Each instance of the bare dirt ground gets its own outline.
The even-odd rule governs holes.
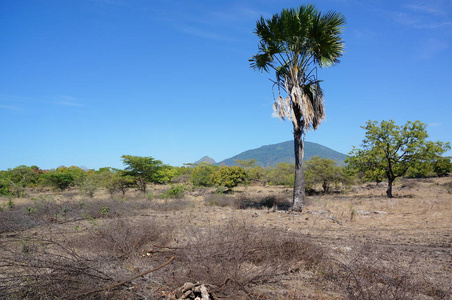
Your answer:
[[[169,187],[152,186],[153,200],[131,191],[122,199],[98,192],[93,199],[87,199],[75,191],[57,194],[30,192],[30,197],[14,200],[14,207],[0,212],[1,246],[0,251],[0,273],[5,283],[0,285],[0,298],[11,299],[29,298],[110,299],[172,299],[175,290],[187,281],[197,281],[214,286],[217,299],[452,299],[452,179],[447,177],[431,179],[403,179],[394,186],[394,199],[385,198],[385,185],[365,184],[353,187],[352,191],[341,194],[310,196],[302,214],[274,208],[238,208],[246,200],[258,201],[265,198],[290,199],[291,190],[285,187],[246,186],[237,188],[233,195],[216,195],[214,189],[193,189],[186,192],[182,199],[158,199],[157,195]],[[174,256],[173,262],[158,271],[147,274],[133,280],[128,279],[159,266]],[[52,288],[56,276],[68,279],[69,285]],[[47,282],[47,289],[35,283],[26,285],[35,279]],[[51,260],[62,251],[67,251],[63,258],[57,262]],[[66,273],[58,273],[63,266],[75,274],[72,278]],[[112,289],[104,288],[123,280],[128,282]],[[291,240],[299,243],[284,248]],[[34,268],[42,271],[29,274]],[[83,212],[70,213],[84,208]],[[82,259],[87,265],[80,266]],[[0,204],[8,200],[3,198]],[[39,242],[32,242],[35,237]]]

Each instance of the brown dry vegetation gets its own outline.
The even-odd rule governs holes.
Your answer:
[[[452,265],[452,178],[400,180],[394,188],[395,198],[385,198],[385,187],[368,184],[357,186],[345,194],[311,196],[303,213],[296,213],[286,210],[292,190],[280,187],[242,186],[232,194],[216,194],[214,189],[189,189],[182,199],[157,199],[168,187],[150,186],[153,197],[129,190],[124,199],[119,195],[112,198],[105,192],[98,192],[92,200],[73,192],[54,194],[29,191],[27,198],[13,199],[14,207],[7,206],[8,198],[0,198],[3,209],[0,214],[0,299],[171,299],[185,282],[201,282],[219,299],[451,299]]]

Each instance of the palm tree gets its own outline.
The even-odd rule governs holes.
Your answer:
[[[271,69],[275,70],[276,76],[273,87],[277,87],[278,96],[275,100],[273,108],[278,117],[291,120],[293,124],[295,159],[295,180],[293,196],[293,210],[299,211],[303,209],[305,195],[304,174],[302,163],[304,152],[304,134],[311,129],[316,130],[325,116],[323,93],[317,75],[317,67],[328,67],[338,63],[344,51],[344,43],[341,37],[342,29],[345,24],[345,17],[340,13],[331,11],[323,15],[312,5],[306,5],[295,9],[286,9],[269,19],[260,18],[257,22],[255,32],[260,39],[259,52],[250,59],[251,68],[267,72]]]

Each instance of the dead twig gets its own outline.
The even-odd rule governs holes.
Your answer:
[[[90,294],[109,290],[116,288],[122,285],[135,279],[156,271],[166,266],[171,263],[174,259],[176,257],[172,256],[168,261],[161,265],[156,268],[147,271],[134,276],[128,279],[115,284],[107,287],[94,290],[84,293],[75,296],[73,299],[76,299],[80,297],[86,296]]]

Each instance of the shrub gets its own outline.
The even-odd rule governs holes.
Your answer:
[[[90,197],[91,198],[93,198],[95,192],[97,191],[101,184],[100,181],[101,181],[101,177],[97,174],[91,174],[87,176],[78,184],[79,190],[82,195],[86,195]]]
[[[232,207],[238,209],[240,208],[240,200],[234,197],[233,195],[221,193],[211,193],[206,195],[205,195],[203,200],[205,205],[213,206],[226,207]]]
[[[165,192],[160,195],[160,198],[165,199],[177,199],[182,198],[186,190],[186,185],[172,185],[170,189],[166,190]]]
[[[291,197],[289,197],[282,195],[276,196],[278,195],[271,195],[262,197],[258,196],[254,196],[242,195],[239,202],[241,209],[254,208],[275,208],[283,210],[289,209],[292,205],[291,201]]]
[[[404,177],[411,178],[426,178],[431,176],[434,175],[433,170],[433,166],[431,162],[419,162],[409,167]]]
[[[237,186],[238,184],[246,181],[247,177],[247,173],[243,168],[236,166],[229,167],[225,166],[218,170],[211,175],[211,180],[214,185],[222,186],[230,189]]]
[[[271,167],[267,168],[267,176],[266,180],[269,184],[274,185],[294,186],[294,164],[284,163],[278,163],[276,167]]]
[[[335,185],[335,187],[339,187],[341,185],[346,185],[351,183],[351,179],[346,173],[344,167],[339,167],[335,161],[331,159],[320,158],[319,156],[315,156],[306,162],[305,176],[306,190],[315,190],[316,185],[320,185],[322,188],[324,193],[329,193],[332,189],[331,185]]]
[[[415,259],[411,260],[408,266],[403,266],[394,260],[394,252],[389,255],[386,253],[367,253],[365,258],[364,252],[374,251],[369,247],[363,247],[368,249],[361,250],[361,252],[350,261],[345,263],[340,262],[326,270],[323,275],[339,284],[347,295],[347,299],[354,300],[401,300],[422,299],[413,296],[418,295],[429,296],[435,299],[446,299],[449,292],[438,287],[424,278],[414,277],[411,268],[415,267]]]
[[[26,187],[36,184],[39,174],[30,167],[24,166],[20,166],[13,169],[10,169],[6,171],[2,171],[0,174],[0,194],[7,194],[11,193],[18,197],[24,196]]]
[[[246,290],[254,284],[270,281],[282,273],[302,267],[313,268],[320,264],[324,256],[322,249],[302,239],[294,237],[288,237],[275,230],[267,230],[255,227],[244,222],[233,219],[223,225],[208,228],[202,231],[189,231],[185,235],[189,240],[186,246],[176,249],[176,261],[181,263],[171,265],[166,278],[166,284],[175,287],[181,286],[184,282],[201,282],[223,287],[223,292],[236,294],[238,290]]]
[[[447,176],[451,171],[452,173],[452,166],[451,159],[447,157],[442,157],[438,159],[437,159],[435,163],[434,164],[433,171],[438,175],[436,176],[442,177]]]
[[[207,164],[201,164],[194,169],[192,173],[192,181],[195,186],[204,186],[206,187],[214,185],[211,179],[211,175],[220,167]]]
[[[74,185],[75,179],[73,175],[69,173],[63,173],[55,171],[50,171],[50,172],[43,174],[42,177],[41,181],[43,185],[47,185],[53,187],[54,189],[61,190],[61,191],[66,189]]]
[[[147,247],[151,247],[150,243],[165,246],[169,240],[172,232],[172,227],[160,223],[152,219],[143,219],[133,222],[129,220],[117,218],[107,222],[97,228],[87,237],[83,237],[73,242],[75,243],[90,248],[103,255],[111,255],[117,259],[123,260],[127,258],[142,256],[142,250]]]

